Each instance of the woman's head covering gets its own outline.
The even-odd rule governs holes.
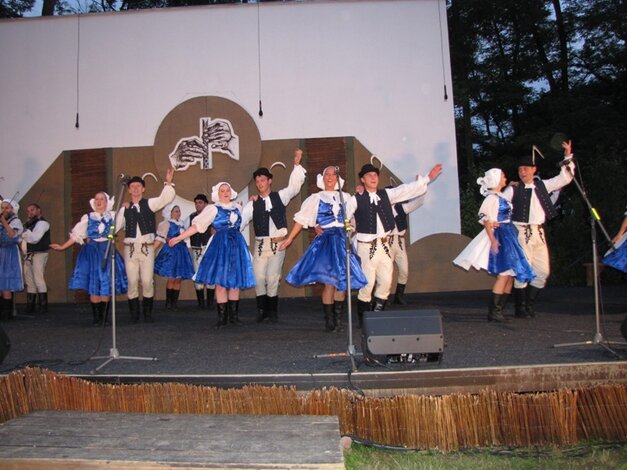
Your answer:
[[[317,187],[322,190],[325,190],[324,177],[324,175],[327,169],[332,168],[336,168],[332,166],[329,166],[324,169],[322,174],[318,174],[317,177]],[[344,184],[344,179],[338,176],[339,188],[336,187],[335,189],[342,189]]]
[[[165,220],[171,220],[172,216],[171,217],[172,210],[177,206],[180,210],[180,205],[174,202],[169,204],[162,210],[162,215]]]
[[[501,180],[502,174],[502,170],[497,168],[493,168],[485,172],[484,176],[477,179],[477,182],[480,186],[480,193],[485,196],[489,190],[494,188],[498,186]]]
[[[211,198],[214,203],[218,203],[220,202],[219,195],[219,188],[223,185],[228,185],[231,190],[231,200],[237,199],[236,198],[238,194],[232,187],[228,182],[220,182],[215,185],[212,188]]]
[[[103,191],[100,191],[96,194],[104,194],[106,198],[107,202],[107,204],[105,210],[108,211],[112,210],[114,205],[115,196],[111,197],[107,193]],[[89,204],[93,211],[96,211],[95,201],[95,197],[90,199]]]
[[[16,215],[19,210],[19,204],[14,199],[8,200],[10,199],[4,199],[2,200],[3,204],[5,202],[12,206],[13,210],[13,211]]]

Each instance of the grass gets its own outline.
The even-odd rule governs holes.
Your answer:
[[[446,454],[430,451],[387,450],[353,443],[355,444],[344,454],[346,470],[364,469],[373,470],[396,469],[427,469],[432,470],[457,469],[495,469],[524,470],[528,469],[559,470],[582,469],[614,469],[627,470],[627,443],[586,443],[573,448],[563,449],[546,448],[542,449],[492,449],[470,450]]]

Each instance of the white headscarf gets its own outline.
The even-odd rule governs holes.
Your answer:
[[[317,177],[317,187],[322,190],[325,190],[324,179],[324,174],[326,170],[330,168],[335,168],[331,166],[329,166],[324,169],[322,174],[318,174]],[[333,189],[337,190],[342,189],[344,184],[344,179],[340,177],[338,177],[339,187],[338,189],[337,184],[336,182],[336,188]]]
[[[107,200],[107,204],[105,210],[106,211],[111,211],[113,208],[114,204],[115,196],[111,197],[107,193],[103,191],[99,191],[97,194],[101,193],[104,194]],[[96,211],[95,200],[95,196],[94,198],[91,198],[89,202],[90,206],[95,213]]]
[[[10,199],[12,200],[6,199],[5,199],[1,202],[5,202],[12,206],[13,210],[13,211],[16,215],[19,210],[19,205],[16,200]]]
[[[487,194],[488,190],[492,189],[498,186],[501,180],[502,174],[502,170],[497,168],[493,168],[485,172],[484,176],[477,179],[477,182],[480,186],[480,193],[484,196]]]
[[[231,190],[231,201],[237,198],[238,193],[236,192],[228,182],[220,182],[215,185],[212,188],[211,198],[214,203],[218,203],[220,202],[219,195],[219,188],[223,185],[228,185]]]

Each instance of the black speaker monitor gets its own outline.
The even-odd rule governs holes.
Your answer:
[[[362,328],[362,350],[367,363],[405,362],[409,363],[441,361],[444,346],[441,315],[438,310],[422,309],[424,310],[407,310],[364,312]]]

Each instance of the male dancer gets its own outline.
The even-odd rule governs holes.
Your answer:
[[[259,194],[247,203],[242,212],[242,228],[252,219],[255,236],[255,242],[253,248],[253,267],[256,280],[257,322],[261,322],[269,316],[271,323],[276,323],[278,319],[278,291],[285,252],[278,250],[279,245],[286,239],[288,233],[287,228],[286,207],[291,199],[298,194],[305,179],[306,173],[305,169],[300,165],[303,151],[297,148],[294,153],[294,168],[291,174],[287,187],[277,192],[272,191],[272,173],[265,167],[259,168],[252,174]]]
[[[376,284],[373,310],[378,311],[384,310],[389,294],[392,280],[393,264],[388,243],[388,238],[395,226],[392,205],[398,202],[412,199],[426,193],[428,184],[439,176],[442,170],[442,164],[436,164],[426,177],[418,175],[415,182],[400,185],[391,189],[378,189],[379,179],[379,169],[371,164],[366,164],[360,169],[359,176],[365,190],[362,194],[356,194],[347,201],[347,213],[349,217],[354,214],[356,225],[357,253],[361,260],[363,270],[369,283],[358,291],[358,316],[360,327],[362,322],[364,312],[370,310],[373,288]]]
[[[24,225],[24,231],[22,234],[23,244],[27,245],[25,250],[26,256],[24,260],[24,277],[27,293],[26,313],[34,313],[37,300],[39,300],[39,313],[47,313],[48,309],[48,302],[47,285],[45,279],[45,268],[47,263],[49,246],[51,242],[50,237],[50,224],[41,215],[41,208],[37,203],[32,203],[27,206],[27,214],[29,219]]]
[[[203,251],[212,235],[210,228],[203,233],[196,233],[190,237],[191,254],[195,272],[197,270],[202,258]],[[199,309],[212,309],[215,293],[215,286],[210,286],[200,283],[194,283]],[[194,218],[203,211],[203,210],[209,203],[207,196],[201,193],[195,196],[194,201],[196,211],[189,215],[187,227],[191,226]],[[205,289],[206,291],[206,304],[205,301]]]
[[[548,246],[543,225],[557,215],[549,194],[560,189],[572,182],[575,166],[572,160],[572,145],[571,141],[561,143],[564,150],[564,160],[559,174],[551,179],[543,180],[536,175],[537,167],[535,160],[532,156],[525,157],[519,162],[518,173],[521,182],[515,186],[511,185],[504,189],[503,194],[513,204],[512,221],[517,227],[519,232],[518,239],[529,262],[536,273],[536,277],[528,284],[515,281],[514,286],[515,310],[515,316],[521,318],[529,318],[535,316],[533,304],[541,289],[545,287],[550,272]]]
[[[125,202],[119,212],[116,226],[125,228],[124,249],[124,258],[128,281],[128,299],[131,321],[136,324],[139,320],[139,285],[141,281],[143,298],[142,307],[145,322],[154,322],[152,317],[154,293],[154,260],[155,256],[154,247],[156,228],[156,222],[155,213],[174,200],[176,195],[173,182],[174,169],[169,168],[166,173],[165,185],[160,196],[148,199],[143,198],[145,190],[145,181],[139,176],[132,177],[128,183],[128,189],[131,199],[131,203]]]

